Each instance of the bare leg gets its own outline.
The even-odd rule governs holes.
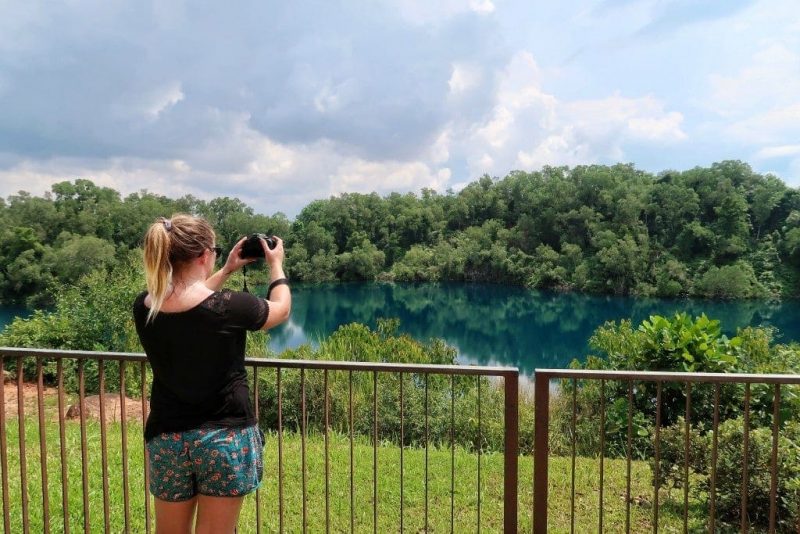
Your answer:
[[[198,495],[198,509],[195,534],[230,534],[234,533],[238,520],[244,497],[217,497]]]
[[[184,501],[172,502],[161,500],[155,497],[156,529],[156,534],[192,534],[192,527],[197,501],[197,497]]]

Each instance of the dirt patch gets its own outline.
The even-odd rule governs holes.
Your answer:
[[[5,406],[5,413],[7,417],[17,417],[19,408],[19,395],[16,381],[5,377],[3,387]],[[21,387],[24,412],[29,416],[38,414],[38,391],[36,383],[24,382]],[[118,393],[105,393],[103,402],[107,422],[115,422],[121,420],[121,410],[120,397]],[[58,408],[56,400],[58,393],[58,388],[44,386],[42,391],[46,414],[48,418],[58,419]],[[125,412],[127,421],[143,421],[142,400],[125,397]],[[100,420],[100,395],[95,395],[85,396],[84,403],[85,414],[87,419]],[[74,402],[66,406],[66,419],[78,419],[80,415],[80,408],[78,400],[74,398]],[[64,401],[69,403],[70,398]]]
[[[5,406],[5,412],[6,416],[17,416],[19,408],[19,398],[17,385],[16,381],[5,379],[3,387]],[[22,392],[23,408],[28,415],[37,414],[38,406],[38,392],[36,383],[22,383]],[[47,387],[43,387],[43,398],[52,397],[57,396],[57,388]]]
[[[105,418],[107,422],[115,422],[120,421],[122,412],[119,394],[106,393],[103,398],[105,414]],[[126,419],[128,421],[133,421],[142,422],[143,418],[143,412],[141,400],[126,397],[124,406]],[[85,396],[84,402],[85,416],[92,419],[100,420],[100,395]],[[68,419],[76,419],[80,417],[80,406],[77,401],[69,407],[66,415]]]

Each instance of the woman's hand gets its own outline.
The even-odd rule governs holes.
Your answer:
[[[247,239],[247,235],[238,241],[231,250],[227,257],[226,262],[222,269],[223,273],[228,276],[245,265],[252,263],[257,260],[254,258],[242,258],[240,255],[242,246]]]
[[[267,263],[272,267],[277,266],[281,266],[284,260],[285,255],[283,241],[279,236],[272,236],[276,243],[275,247],[272,249],[269,248],[265,239],[261,238],[260,240],[262,245]]]

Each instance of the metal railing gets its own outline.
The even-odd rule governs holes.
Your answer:
[[[654,384],[652,452],[653,481],[660,480],[663,412],[665,390],[675,402],[676,383],[685,402],[683,452],[683,532],[689,532],[689,453],[693,390],[697,399],[703,383],[714,390],[702,407],[710,416],[711,454],[706,531],[717,531],[717,469],[722,385],[735,384],[743,387],[743,469],[740,487],[742,532],[748,532],[748,498],[752,385],[771,387],[771,445],[769,457],[769,532],[776,532],[779,471],[778,455],[782,388],[800,385],[800,376],[567,370],[540,369],[535,372],[533,451],[533,475],[532,486],[518,495],[518,478],[520,456],[519,371],[515,368],[315,361],[247,358],[257,419],[265,408],[276,412],[277,477],[265,478],[271,485],[254,492],[255,522],[242,530],[262,531],[262,496],[267,490],[276,503],[277,530],[309,530],[309,511],[316,513],[315,528],[326,531],[369,526],[377,533],[380,518],[392,514],[392,529],[406,530],[411,518],[428,531],[430,515],[456,531],[455,390],[455,377],[476,377],[478,446],[473,449],[477,460],[474,527],[517,532],[520,502],[532,502],[520,515],[530,517],[534,533],[548,532],[550,477],[551,399],[566,400],[570,441],[565,458],[569,463],[569,529],[576,531],[576,437],[578,384],[599,383],[599,473],[593,488],[598,491],[596,531],[610,529],[605,522],[606,428],[606,386],[620,384],[627,417],[623,429],[625,532],[642,527],[632,522],[632,436],[635,386]],[[51,532],[51,522],[67,533],[79,523],[85,532],[95,529],[151,532],[153,519],[145,449],[140,435],[129,437],[126,379],[136,378],[142,421],[147,417],[148,364],[143,354],[0,348],[0,371],[16,365],[16,403],[8,403],[4,388],[0,388],[0,469],[4,532],[32,530],[31,511],[34,506],[43,532]],[[502,385],[503,422],[502,461],[502,524],[482,525],[482,444],[481,381],[487,377]],[[399,500],[394,498],[391,511],[380,493],[378,481],[389,477],[379,458],[381,444],[379,399],[389,393],[396,403],[399,426]],[[415,510],[421,517],[408,518],[404,493],[410,481],[408,433],[411,392],[424,401],[423,412],[413,414],[424,419],[423,435],[412,448],[424,455],[424,476],[410,483],[424,487],[424,503]],[[431,442],[429,430],[429,382],[435,376],[449,378],[449,441]],[[345,406],[343,432],[337,435],[346,448],[337,465],[330,465],[332,383],[339,378],[339,409]],[[449,444],[449,492],[430,498],[430,449],[446,450]],[[118,394],[106,395],[109,362],[118,367],[115,385],[118,389],[119,425],[109,439],[107,402]],[[308,403],[314,404],[322,442],[314,459],[320,471],[314,471],[307,455],[310,413]],[[370,428],[366,431],[362,421],[360,442],[354,432],[354,377],[360,377],[362,412],[368,402]],[[65,379],[76,389],[79,439],[71,441],[67,418]],[[301,495],[294,509],[286,500],[287,462],[299,460],[300,469],[294,488]],[[92,387],[99,391],[99,422],[87,422],[87,370],[90,366]],[[300,414],[291,423],[300,449],[286,450],[286,406]],[[659,483],[652,484],[652,532],[659,531],[660,504]],[[23,368],[26,363],[35,380],[35,410],[26,398]],[[260,397],[260,379],[274,385],[274,397],[267,406]],[[337,526],[332,524],[331,512],[349,508],[349,518]],[[367,463],[372,475],[355,480],[354,465]],[[381,376],[395,377],[397,389],[387,393],[379,380]],[[142,455],[142,469],[129,470],[130,454]],[[46,377],[57,390],[57,400],[45,396]],[[355,458],[356,447],[363,453],[365,438],[372,455]],[[297,400],[286,405],[287,377],[291,377],[291,396]],[[311,372],[315,378],[313,398],[306,398]],[[320,482],[313,496],[308,488],[310,475]],[[57,453],[48,444],[48,434],[57,434]],[[99,426],[99,444],[86,428]],[[562,380],[568,387],[552,387],[552,380]],[[370,519],[364,519],[363,505],[371,507]],[[53,522],[51,507],[64,518]],[[41,508],[30,500],[41,494]],[[330,474],[338,468],[338,487]],[[55,470],[50,460],[55,457],[61,464]],[[81,479],[78,489],[68,482]],[[38,452],[28,441],[38,441]],[[134,505],[131,492],[139,492]],[[39,463],[31,470],[30,459]],[[438,463],[447,463],[440,453]],[[74,468],[80,455],[80,470]]]
[[[29,493],[33,482],[28,471],[28,426],[22,369],[27,361],[35,358],[37,421],[35,430],[39,443],[42,532],[50,532],[51,518],[48,448],[48,418],[57,413],[63,530],[68,533],[75,518],[70,515],[74,505],[69,486],[69,457],[76,452],[69,442],[66,430],[65,379],[65,361],[77,365],[78,408],[80,431],[80,508],[84,531],[89,532],[93,523],[97,528],[99,519],[91,513],[90,471],[99,452],[102,477],[102,525],[105,532],[121,529],[121,525],[111,523],[112,512],[123,511],[119,523],[124,523],[124,531],[152,531],[151,498],[148,493],[147,456],[140,436],[134,437],[143,454],[144,473],[131,473],[128,468],[129,446],[126,402],[126,376],[130,377],[130,367],[138,368],[142,420],[146,419],[148,407],[147,401],[148,365],[143,354],[9,348],[0,348],[0,375],[5,376],[6,362],[16,363],[16,416],[7,414],[5,388],[0,388],[0,467],[3,501],[3,525],[6,532],[12,532],[11,517],[9,451],[7,432],[16,417],[19,467],[19,503],[13,503],[21,508],[21,530],[27,534],[31,528]],[[356,511],[354,469],[353,375],[372,374],[372,487],[371,498],[373,531],[378,532],[378,515],[381,504],[377,485],[380,477],[379,446],[379,375],[399,376],[400,469],[398,521],[401,532],[404,525],[404,426],[407,415],[404,406],[404,376],[414,376],[419,380],[410,387],[424,388],[424,528],[428,530],[429,508],[429,457],[428,392],[429,376],[450,376],[450,530],[454,532],[455,466],[454,418],[455,414],[454,380],[456,376],[477,376],[477,424],[479,443],[477,450],[477,530],[481,531],[481,377],[494,377],[503,383],[504,409],[503,492],[503,529],[507,532],[517,532],[519,436],[518,391],[518,372],[517,368],[289,360],[247,358],[245,364],[252,374],[254,402],[257,418],[262,407],[259,395],[259,370],[274,370],[277,395],[277,484],[279,531],[286,530],[286,513],[302,514],[302,531],[308,530],[309,497],[307,485],[308,465],[306,454],[307,421],[306,374],[313,371],[323,373],[324,417],[324,484],[325,530],[331,531],[331,493],[329,439],[330,415],[329,372],[346,373],[349,387],[349,433],[349,488],[350,530],[354,531]],[[302,489],[301,510],[289,510],[284,500],[285,473],[283,375],[290,370],[300,371],[300,416],[299,422]],[[121,461],[117,472],[110,472],[107,420],[106,365],[108,361],[118,362]],[[87,442],[86,377],[87,362],[97,362],[100,440],[99,451]],[[45,406],[45,368],[52,382],[53,363],[57,390],[57,407]],[[144,498],[143,517],[131,513],[131,491],[143,492]],[[260,488],[255,495],[255,525],[247,527],[261,532],[261,492]],[[108,482],[113,475],[121,478],[122,498],[111,494]],[[131,484],[134,474],[141,484]]]
[[[706,527],[709,532],[717,532],[717,479],[720,414],[720,393],[722,384],[736,384],[744,386],[743,414],[742,469],[740,492],[740,532],[748,532],[748,499],[751,417],[751,384],[766,384],[772,386],[771,448],[769,460],[769,532],[775,532],[778,501],[778,443],[781,401],[781,386],[800,385],[800,376],[790,375],[652,372],[537,369],[535,373],[535,414],[533,503],[533,529],[536,534],[548,532],[548,496],[551,380],[558,379],[570,381],[571,403],[570,531],[575,532],[575,481],[577,394],[577,382],[600,381],[600,416],[597,429],[600,437],[597,532],[604,532],[604,472],[606,429],[606,383],[621,382],[626,384],[627,415],[625,456],[626,466],[625,515],[625,532],[631,532],[631,478],[634,383],[651,383],[656,385],[653,434],[653,480],[660,481],[662,412],[664,384],[683,384],[684,399],[683,474],[683,533],[690,530],[688,518],[689,502],[689,463],[690,427],[692,420],[692,384],[713,384],[712,446],[710,464],[710,483]],[[657,481],[653,484],[652,505],[652,529],[655,534],[659,529],[659,485]]]

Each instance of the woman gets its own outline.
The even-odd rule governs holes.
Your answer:
[[[270,267],[271,282],[267,300],[250,294],[220,289],[232,273],[254,260],[239,257],[244,238],[233,247],[223,267],[214,273],[215,260],[222,250],[216,246],[214,231],[205,219],[181,214],[168,219],[161,218],[148,229],[144,239],[144,259],[148,291],[138,296],[133,307],[136,329],[153,371],[150,412],[145,428],[149,465],[150,491],[155,496],[156,533],[191,533],[196,513],[195,530],[197,534],[234,532],[244,495],[259,487],[262,474],[263,435],[259,431],[250,400],[244,361],[247,330],[266,330],[285,321],[290,313],[291,295],[282,267],[284,252],[282,240],[276,237],[276,245],[272,250],[261,240],[265,258]]]

